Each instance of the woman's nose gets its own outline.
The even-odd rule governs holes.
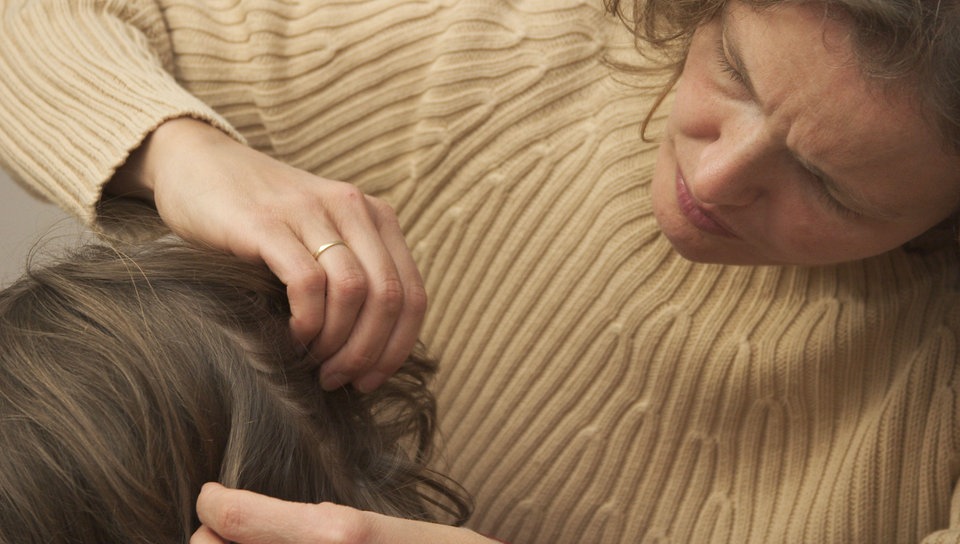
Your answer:
[[[764,191],[763,183],[768,174],[764,164],[767,146],[761,133],[737,130],[738,131],[726,131],[703,148],[694,172],[685,180],[693,196],[701,203],[719,206],[745,206],[754,202]]]

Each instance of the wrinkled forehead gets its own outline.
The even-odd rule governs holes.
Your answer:
[[[714,2],[708,4],[718,6],[718,13],[747,9],[763,12],[787,9],[794,13],[800,13],[820,34],[820,42],[850,65],[854,66],[875,91],[892,94],[896,100],[907,96],[906,104],[922,117],[936,133],[942,147],[960,156],[960,123],[956,120],[960,111],[960,92],[955,74],[960,73],[960,39],[956,24],[948,21],[960,21],[960,2],[935,0],[905,3],[864,0],[721,0]],[[938,30],[937,21],[951,31]]]
[[[791,138],[801,140],[808,154],[816,156],[839,153],[861,155],[872,149],[883,154],[895,148],[910,134],[925,146],[937,146],[935,128],[923,113],[914,85],[869,75],[862,69],[853,50],[848,22],[825,16],[822,7],[812,3],[796,4],[757,10],[741,2],[730,2],[721,18],[725,39],[734,44],[748,68],[763,111],[777,125],[790,133]]]
[[[722,17],[725,34],[734,42],[750,74],[764,116],[775,134],[782,134],[787,147],[842,183],[851,185],[858,193],[875,196],[878,201],[892,202],[905,185],[933,198],[952,197],[960,173],[960,159],[948,150],[936,125],[924,112],[915,85],[883,79],[865,72],[859,64],[851,42],[849,22],[824,16],[823,9],[815,4],[792,4],[757,10],[741,2],[731,2]]]

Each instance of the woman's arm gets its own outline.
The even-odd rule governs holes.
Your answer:
[[[203,120],[238,139],[243,139],[218,113],[182,88],[173,76],[173,50],[160,6],[152,0],[0,0],[0,125],[0,164],[13,178],[88,223],[94,223],[102,187],[153,130],[169,118],[192,117]]]
[[[184,90],[172,75],[173,52],[161,9],[152,1],[7,0],[0,2],[0,72],[0,158],[14,177],[88,222],[96,222],[101,197],[132,196],[155,203],[161,218],[172,230],[184,238],[266,264],[287,285],[292,313],[291,332],[324,362],[320,377],[328,388],[352,382],[365,391],[376,387],[400,365],[416,341],[426,304],[423,286],[391,208],[346,184],[314,176],[281,163],[242,144],[242,139],[216,111]],[[348,245],[332,247],[316,260],[312,256],[321,245],[341,239]]]

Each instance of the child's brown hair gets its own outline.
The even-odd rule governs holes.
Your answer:
[[[284,499],[305,502],[330,501],[398,516],[432,520],[445,516],[462,522],[469,513],[468,503],[455,484],[425,468],[433,436],[435,404],[425,385],[435,366],[423,357],[413,357],[396,376],[373,394],[361,395],[351,390],[322,392],[316,378],[316,362],[302,356],[305,350],[289,340],[287,305],[283,287],[268,271],[227,256],[169,241],[122,249],[97,245],[87,246],[55,264],[33,269],[0,295],[0,542],[186,542],[198,525],[193,505],[202,484],[210,480]]]

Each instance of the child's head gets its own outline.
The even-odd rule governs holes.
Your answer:
[[[434,367],[422,358],[411,359],[394,379],[373,394],[361,395],[346,389],[327,394],[318,386],[315,362],[303,358],[303,349],[290,342],[284,288],[267,271],[229,257],[167,241],[121,251],[101,246],[89,246],[55,264],[35,269],[0,294],[0,542],[37,542],[186,541],[197,525],[193,506],[201,485],[210,480],[285,499],[306,502],[330,501],[399,516],[434,520],[440,510],[462,519],[467,513],[465,502],[446,480],[424,469],[433,431],[434,403],[424,384]]]

